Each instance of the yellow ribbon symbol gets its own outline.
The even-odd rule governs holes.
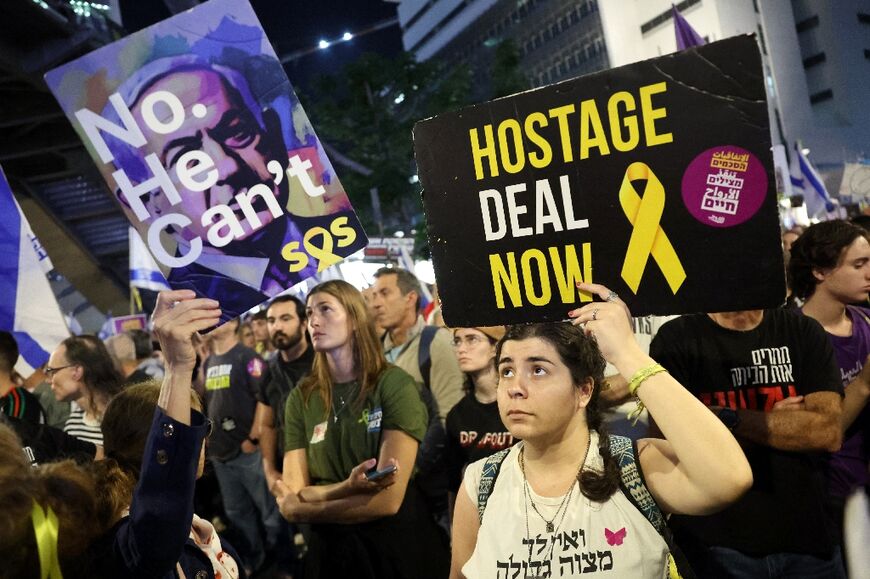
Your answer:
[[[633,228],[621,274],[622,278],[631,289],[636,294],[650,255],[654,258],[672,291],[675,295],[686,278],[686,274],[675,250],[660,225],[665,203],[665,193],[663,185],[648,166],[641,162],[634,162],[627,169],[619,193],[619,200],[622,208]],[[635,180],[646,180],[647,184],[642,199],[630,183]]]
[[[31,515],[40,563],[40,579],[63,579],[58,559],[58,545],[59,521],[53,510],[48,506],[44,511],[41,505],[34,501]]]
[[[333,238],[329,231],[322,227],[313,227],[306,232],[303,240],[304,246],[309,255],[310,255],[318,260],[318,273],[335,264],[341,261],[342,257],[332,253],[333,245]],[[318,235],[323,235],[323,248],[319,247],[311,243],[311,239]]]

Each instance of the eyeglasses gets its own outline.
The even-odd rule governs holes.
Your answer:
[[[452,342],[454,349],[459,349],[464,343],[468,348],[474,347],[484,342],[484,338],[476,335],[467,335],[464,339],[459,337],[455,337]]]
[[[51,379],[56,374],[60,371],[64,369],[76,366],[78,364],[70,364],[54,368],[46,366],[43,371],[47,378]]]

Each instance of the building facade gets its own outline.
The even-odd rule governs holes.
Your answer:
[[[810,159],[824,172],[830,190],[835,192],[844,163],[870,158],[870,0],[684,0],[675,4],[682,14],[709,43],[738,34],[756,33],[762,53],[771,119],[772,141],[790,146],[797,142],[811,151]],[[510,38],[519,50],[520,66],[531,88],[670,53],[677,49],[669,0],[400,0],[398,11],[405,49],[414,53],[419,60],[437,58],[449,63],[466,62],[475,73],[476,96],[487,99],[495,46]]]

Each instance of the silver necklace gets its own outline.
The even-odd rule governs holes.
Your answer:
[[[548,520],[542,515],[532,498],[524,467],[524,446],[520,449],[519,460],[524,486],[524,504],[526,524],[527,539],[530,539],[528,519],[528,504],[530,504],[535,513],[543,520],[547,533],[554,533],[561,525],[565,517],[575,483],[579,484],[579,479],[586,461],[591,443],[591,433],[587,441],[586,451],[582,460],[576,477],[563,497],[557,510],[552,519]],[[561,511],[561,517],[557,526],[554,521],[559,517]]]
[[[347,392],[347,400],[341,395],[338,396],[341,404],[337,409],[335,403],[335,393],[333,390],[333,395],[331,398],[331,404],[333,412],[333,420],[336,424],[339,418],[339,414],[343,411],[349,402],[351,401],[356,390],[356,384],[348,394]]]

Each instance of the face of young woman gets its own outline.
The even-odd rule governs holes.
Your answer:
[[[502,421],[514,436],[529,441],[539,438],[557,435],[565,430],[578,413],[589,401],[591,390],[577,388],[573,383],[569,368],[563,362],[554,346],[541,338],[530,338],[522,340],[510,340],[503,343],[498,371],[499,380],[497,392],[497,400]]]
[[[346,346],[350,341],[352,333],[348,313],[336,298],[326,293],[319,293],[309,296],[307,307],[308,327],[314,351],[330,351]]]
[[[472,328],[455,329],[453,343],[454,352],[456,356],[461,370],[467,373],[474,373],[484,369],[492,364],[492,359],[495,355],[495,347],[484,333]]]

